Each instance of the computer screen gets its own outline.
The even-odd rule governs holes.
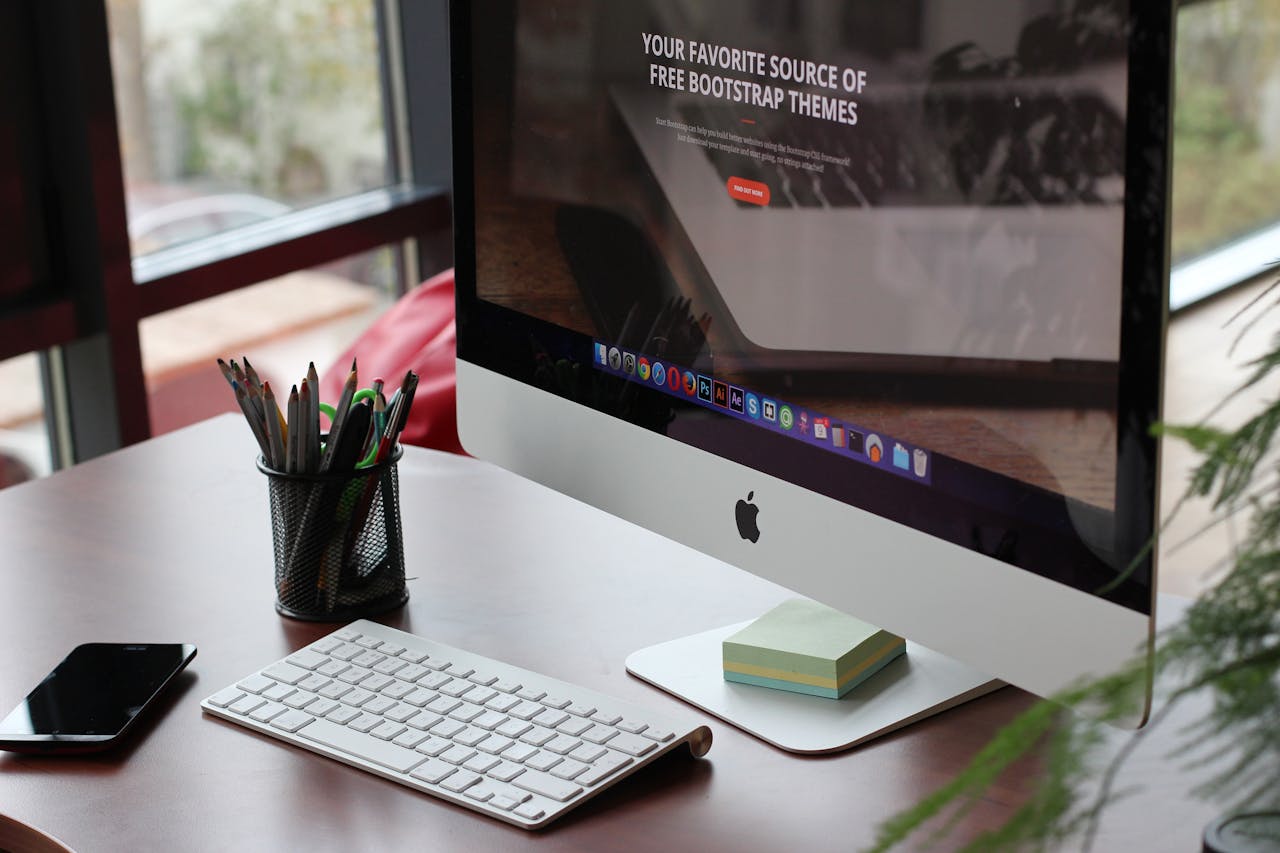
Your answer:
[[[1150,428],[1157,418],[1166,298],[1170,5],[1096,0],[482,0],[452,3],[460,437],[470,451],[1044,696],[1132,657],[1149,639],[1153,599],[1152,537],[1158,460]]]

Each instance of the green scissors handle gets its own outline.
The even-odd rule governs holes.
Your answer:
[[[354,405],[365,399],[376,399],[376,392],[371,388],[365,388],[357,391],[353,396],[351,404]],[[370,450],[364,459],[359,463],[359,467],[371,465],[377,454],[378,441],[374,440],[371,444]],[[329,418],[331,427],[336,415],[336,410],[334,406],[321,402],[317,408]]]

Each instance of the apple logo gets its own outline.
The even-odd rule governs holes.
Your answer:
[[[754,490],[748,494],[747,499],[737,501],[735,508],[735,516],[738,530],[742,538],[755,543],[759,540],[760,532],[757,523],[757,516],[760,509],[754,504],[749,502],[754,498]]]

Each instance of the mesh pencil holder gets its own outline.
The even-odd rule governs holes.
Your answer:
[[[268,478],[275,564],[276,609],[282,614],[297,619],[315,621],[347,621],[388,611],[404,604],[408,597],[405,581],[403,540],[399,503],[397,465],[403,450],[397,445],[389,459],[376,465],[338,474],[287,474],[273,469],[259,456],[258,467]]]

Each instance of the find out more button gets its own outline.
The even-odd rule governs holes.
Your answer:
[[[740,201],[763,206],[767,206],[770,201],[770,188],[764,183],[734,176],[729,178],[726,184],[730,197]]]

